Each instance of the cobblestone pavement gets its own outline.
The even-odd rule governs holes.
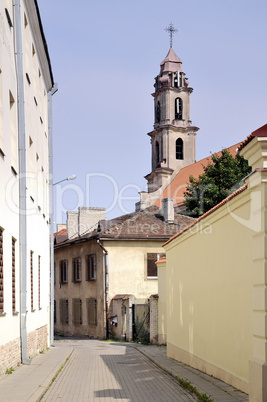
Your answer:
[[[122,402],[127,401],[138,401],[142,402],[153,401],[196,401],[197,399],[188,392],[181,388],[178,382],[168,374],[163,371],[135,349],[124,344],[114,344],[102,342],[94,340],[63,340],[68,347],[73,347],[73,352],[61,371],[42,399],[42,401],[91,401],[106,402],[118,399]]]

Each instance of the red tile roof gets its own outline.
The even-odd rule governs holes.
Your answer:
[[[264,125],[258,129],[254,131],[242,142],[240,144],[238,148],[238,152],[239,151],[245,147],[254,137],[267,137],[267,124]]]
[[[78,242],[87,241],[93,239],[103,239],[110,240],[114,239],[137,240],[144,240],[155,239],[165,241],[185,227],[186,227],[196,220],[194,218],[179,214],[175,212],[174,217],[174,222],[172,223],[165,222],[161,214],[160,209],[154,206],[152,206],[142,211],[131,213],[107,221],[103,220],[98,223],[98,228],[90,233],[71,239],[66,238],[61,242],[55,242],[55,248],[66,246]]]
[[[192,176],[196,178],[204,172],[203,165],[206,166],[211,160],[212,154],[210,156],[192,164],[181,169],[167,186],[159,197],[154,204],[154,205],[161,208],[161,200],[165,198],[173,198],[175,206],[182,204],[184,200],[184,193],[186,189],[187,183],[189,183],[189,177]],[[237,152],[238,146],[242,143],[238,143],[226,149],[234,156]],[[217,155],[221,155],[221,151],[216,153]]]
[[[67,231],[66,229],[62,229],[58,232],[54,233],[54,244],[57,244],[62,242],[67,239]]]
[[[239,188],[234,192],[227,197],[218,204],[212,208],[193,222],[188,226],[173,236],[166,242],[162,245],[164,246],[166,245],[176,238],[180,236],[180,235],[188,230],[194,226],[199,222],[214,212],[229,201],[247,189],[247,184],[245,183],[244,185]]]

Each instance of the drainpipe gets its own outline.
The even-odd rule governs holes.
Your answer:
[[[109,286],[109,281],[108,262],[108,252],[105,248],[100,242],[98,238],[97,240],[97,243],[101,248],[105,254],[105,299],[106,317],[106,339],[110,338],[109,337],[108,313],[108,304]]]
[[[53,346],[54,342],[54,242],[53,219],[53,137],[52,114],[52,97],[58,90],[58,86],[56,82],[50,91],[49,90],[48,97],[48,136],[49,158],[49,219],[50,227],[49,225],[50,235],[50,346]]]
[[[14,39],[15,57],[17,80],[17,93],[18,115],[18,134],[19,156],[19,216],[20,260],[20,331],[21,353],[21,360],[23,364],[30,364],[27,351],[27,322],[26,318],[27,312],[27,221],[26,188],[26,139],[25,128],[24,87],[23,64],[22,39],[21,28],[20,0],[13,0],[14,33]]]

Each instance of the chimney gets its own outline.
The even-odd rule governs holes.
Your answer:
[[[67,235],[68,239],[73,238],[78,236],[78,212],[76,211],[67,211]]]
[[[67,228],[67,225],[65,224],[57,224],[57,232],[61,232],[60,231]]]
[[[173,223],[174,221],[174,211],[173,198],[167,198],[162,200],[162,215],[164,219],[165,222],[169,223]]]
[[[78,210],[78,235],[80,236],[84,234],[88,233],[96,229],[100,220],[105,220],[106,218],[106,209],[104,208],[92,207],[79,207]]]

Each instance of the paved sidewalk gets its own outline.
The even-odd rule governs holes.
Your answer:
[[[38,401],[60,369],[69,357],[73,351],[73,347],[60,344],[61,343],[55,343],[56,346],[47,351],[43,354],[40,354],[34,358],[32,360],[30,365],[22,365],[16,368],[12,374],[0,378],[0,401],[3,402],[34,402]]]
[[[46,352],[35,357],[30,365],[23,365],[19,367],[10,375],[0,378],[0,402],[22,402],[27,401],[34,402],[39,401],[41,397],[49,386],[61,367],[65,365],[57,378],[56,382],[68,371],[74,356],[73,353],[78,346],[86,347],[86,342],[88,342],[88,348],[97,347],[97,348],[114,349],[115,345],[124,347],[129,356],[130,350],[134,349],[140,352],[161,368],[173,376],[178,376],[191,382],[199,391],[212,397],[214,401],[225,402],[245,402],[249,400],[247,395],[218,380],[190,367],[166,357],[166,347],[150,345],[149,346],[127,343],[123,344],[102,342],[102,341],[79,340],[63,339],[59,341],[55,341],[55,346]],[[103,394],[101,400],[107,400]],[[115,394],[113,398],[118,399]],[[180,400],[175,398],[170,400]]]
[[[139,344],[134,346],[160,367],[172,375],[177,376],[188,381],[199,390],[199,392],[209,395],[214,401],[225,402],[233,402],[238,401],[244,402],[249,401],[249,396],[246,394],[217,379],[195,369],[182,363],[180,363],[170,358],[166,357],[166,346],[159,346],[149,345],[147,346]]]

